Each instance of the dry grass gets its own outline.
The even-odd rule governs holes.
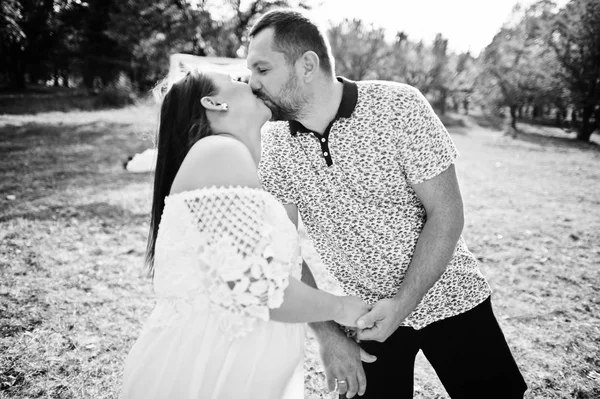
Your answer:
[[[155,119],[152,108],[145,106],[113,111],[57,113],[0,117],[0,339],[0,398],[118,398],[123,361],[153,303],[150,280],[143,275],[142,263],[150,199],[150,175],[125,174],[120,163],[129,155],[149,147]],[[465,122],[465,127],[453,129],[453,136],[462,155],[457,165],[465,202],[467,222],[464,234],[493,288],[495,311],[530,387],[527,398],[596,398],[600,396],[600,168],[600,151],[598,145],[580,145],[560,137],[564,133],[525,126],[516,139]],[[306,398],[330,397],[321,390],[325,385],[313,338],[307,337]],[[424,357],[418,357],[414,395],[419,398],[445,398],[445,393]],[[336,287],[318,264],[310,242],[304,240],[304,252],[310,258],[321,286],[336,291]]]

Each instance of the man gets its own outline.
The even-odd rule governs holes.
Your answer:
[[[263,134],[263,145],[259,176],[264,187],[285,204],[291,219],[297,224],[298,211],[322,261],[347,294],[360,296],[374,307],[358,321],[360,346],[334,323],[316,323],[311,326],[319,343],[329,388],[349,398],[357,394],[372,398],[412,398],[414,359],[419,350],[423,351],[452,398],[522,398],[526,386],[492,312],[489,287],[461,236],[463,225],[463,206],[454,166],[457,153],[449,135],[421,93],[407,85],[389,82],[355,82],[335,77],[333,61],[327,40],[314,23],[300,13],[289,10],[277,10],[264,15],[251,29],[247,61],[251,74],[249,85],[271,110],[275,121]],[[316,286],[309,268],[303,263],[303,281]]]

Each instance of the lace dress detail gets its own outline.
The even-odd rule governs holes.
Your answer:
[[[294,226],[288,218],[284,208],[273,196],[263,190],[247,188],[218,188],[214,187],[180,193],[167,197],[157,240],[155,263],[155,291],[159,297],[156,311],[147,327],[163,326],[181,318],[192,317],[193,311],[205,307],[216,314],[223,332],[231,339],[242,337],[252,330],[257,321],[269,321],[269,309],[281,306],[290,275],[299,277],[301,267],[297,233]]]
[[[299,399],[303,397],[303,371],[305,324],[283,323],[269,320],[269,309],[281,306],[290,275],[300,279],[301,267],[297,231],[282,205],[270,194],[263,190],[237,187],[212,187],[167,196],[156,242],[154,288],[157,298],[156,306],[128,355],[123,372],[122,399],[225,399],[232,398]]]

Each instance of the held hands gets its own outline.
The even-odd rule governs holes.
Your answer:
[[[334,321],[343,326],[347,336],[358,341],[365,340],[384,342],[391,334],[395,332],[407,315],[405,315],[399,301],[395,298],[383,299],[379,301],[374,305],[370,306],[361,299],[353,296],[340,297],[342,305],[339,315]]]
[[[340,310],[337,317],[333,320],[337,323],[344,326],[353,327],[357,327],[356,323],[359,318],[368,313],[371,307],[360,298],[355,296],[339,296],[340,306]]]
[[[335,334],[327,336],[320,340],[320,352],[326,375],[329,391],[336,391],[340,394],[346,394],[346,398],[353,398],[357,393],[360,397],[365,393],[367,385],[366,375],[362,366],[362,362],[372,363],[377,359],[363,350],[355,341],[364,340],[372,340],[383,342],[396,330],[407,315],[404,314],[398,301],[394,299],[385,299],[381,300],[371,307],[359,297],[339,297],[342,304],[338,317],[334,320],[344,327],[349,338]]]
[[[361,362],[373,362],[377,359],[363,350],[354,340],[346,338],[339,329],[333,333],[327,334],[319,339],[320,343],[320,354],[325,370],[329,391],[335,391],[339,394],[345,394],[347,398],[352,398],[357,394],[361,396],[366,392],[366,376]],[[334,321],[343,326],[347,326],[355,329],[357,320],[369,312],[371,307],[358,297],[350,296],[337,297],[340,302],[340,309]]]
[[[389,299],[382,299],[376,303],[369,312],[357,320],[357,325],[358,329],[357,336],[357,340],[367,340],[383,342],[391,335],[395,332],[407,315],[402,312],[402,307],[397,299],[391,298]]]

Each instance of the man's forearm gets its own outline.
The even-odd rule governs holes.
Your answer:
[[[308,323],[309,327],[313,330],[317,339],[321,339],[331,334],[340,334],[342,333],[338,326],[336,322],[330,321],[322,322]],[[317,284],[312,273],[312,272],[304,260],[303,259],[302,268],[302,272],[301,281],[310,286],[318,289]]]
[[[443,217],[432,217],[426,221],[417,243],[414,254],[404,279],[396,296],[399,306],[399,310],[402,314],[402,319],[406,318],[419,304],[428,291],[439,279],[446,269],[451,259],[462,230],[463,224],[462,218],[454,220]]]

